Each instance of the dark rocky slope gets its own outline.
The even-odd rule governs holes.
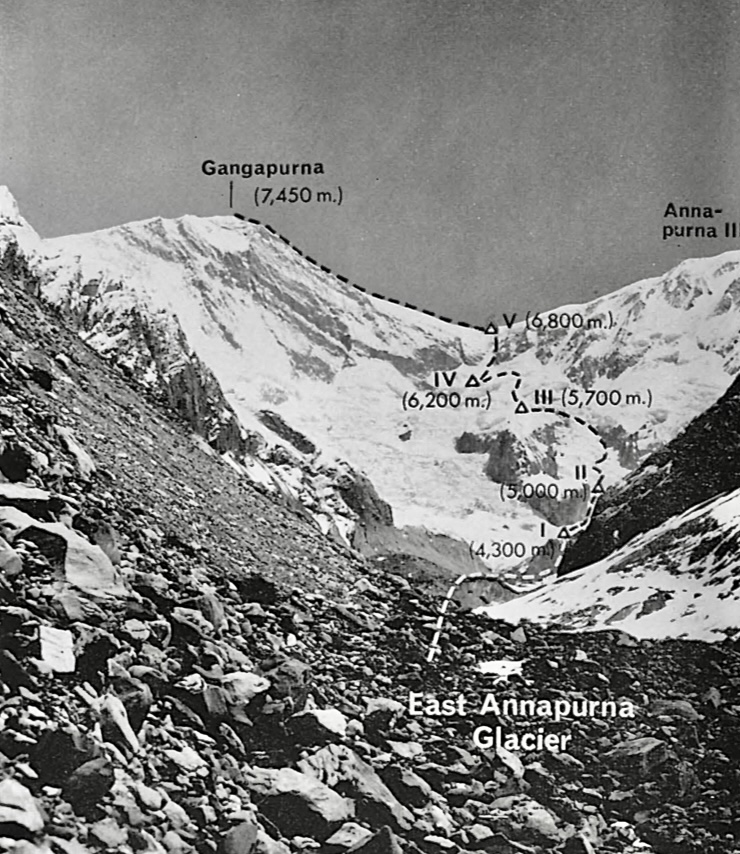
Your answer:
[[[619,548],[637,535],[656,527],[668,519],[717,496],[740,487],[740,377],[737,377],[723,396],[705,412],[696,418],[674,439],[644,461],[640,467],[623,481],[608,489],[599,501],[590,526],[574,540],[567,550],[559,570],[560,575],[597,561]]]
[[[440,599],[417,588],[384,562],[369,562],[323,536],[292,510],[239,480],[235,472],[117,374],[9,277],[0,298],[0,851],[30,854],[205,852],[279,854],[301,851],[450,854],[468,851],[514,854],[657,851],[667,854],[730,854],[738,849],[738,774],[740,655],[732,643],[636,642],[617,632],[578,636],[451,613],[436,663],[425,663]],[[546,722],[496,716],[408,714],[409,691],[467,700],[470,707],[493,689],[497,697],[631,699],[634,719],[577,718],[560,723],[573,734],[568,752],[524,751],[518,755],[475,747],[471,733],[480,722],[520,732]],[[523,659],[523,676],[495,689],[476,664],[494,658]]]

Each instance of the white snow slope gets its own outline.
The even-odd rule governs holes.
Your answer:
[[[740,545],[740,489],[672,518],[656,528],[636,538],[604,559],[560,578],[536,591],[505,603],[487,606],[479,610],[495,618],[515,622],[524,619],[535,619],[575,630],[618,628],[638,637],[653,638],[676,637],[711,641],[740,635],[740,576],[737,571],[738,553]]]

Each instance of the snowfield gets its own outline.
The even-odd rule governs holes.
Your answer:
[[[493,617],[514,622],[534,618],[575,630],[618,628],[640,638],[689,638],[709,641],[740,635],[738,596],[740,589],[738,558],[740,551],[740,489],[706,505],[672,518],[649,532],[639,536],[604,559],[562,577],[538,590],[508,602],[484,607],[480,611]],[[701,561],[691,555],[699,546],[702,553]]]

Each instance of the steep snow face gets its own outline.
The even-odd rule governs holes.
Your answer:
[[[369,296],[320,269],[266,229],[228,217],[186,217],[176,220],[153,219],[88,234],[45,241],[35,253],[47,298],[74,313],[87,342],[153,382],[163,363],[176,372],[196,357],[214,377],[244,428],[270,436],[257,414],[268,409],[314,444],[318,460],[344,459],[367,474],[381,497],[392,505],[397,525],[418,525],[474,543],[511,543],[510,557],[491,557],[488,564],[497,569],[522,558],[518,543],[529,553],[559,532],[557,511],[542,519],[527,503],[506,498],[498,482],[506,471],[519,482],[568,489],[578,487],[577,467],[586,467],[593,487],[597,460],[606,485],[619,479],[658,443],[664,442],[721,395],[739,364],[740,253],[686,262],[665,276],[638,283],[585,305],[565,307],[558,314],[581,318],[567,329],[549,329],[547,314],[542,329],[499,323],[498,356],[492,362],[493,338]],[[439,392],[460,393],[460,404],[404,411],[403,398],[414,391],[422,401]],[[493,459],[505,431],[515,438],[521,451],[516,461]],[[516,414],[517,401],[537,410],[537,394],[552,391],[555,411]],[[435,372],[457,372],[450,388],[434,385]],[[600,433],[609,448],[607,456],[590,426]],[[398,290],[391,281],[383,290],[391,297]],[[602,392],[589,404],[587,390]],[[166,356],[155,364],[151,350]],[[472,375],[481,378],[478,385],[467,385]]]
[[[737,570],[737,558],[740,545],[740,489],[668,520],[652,530],[636,538],[604,559],[560,578],[555,582],[517,599],[479,609],[492,617],[516,622],[524,618],[575,630],[620,628],[637,637],[650,638],[673,637],[712,641],[739,635],[740,581]]]
[[[152,220],[82,236],[47,241],[47,298],[75,313],[89,343],[101,351],[127,354],[134,343],[129,320],[143,317],[158,328],[170,347],[184,347],[177,334],[180,329],[187,345],[213,372],[244,426],[265,432],[255,413],[266,409],[278,412],[285,421],[306,436],[327,459],[345,459],[368,474],[381,496],[392,504],[398,525],[415,525],[477,541],[495,527],[537,525],[533,511],[501,503],[498,486],[484,476],[482,455],[460,455],[453,440],[470,427],[485,430],[498,422],[507,423],[511,413],[510,381],[493,390],[500,415],[476,418],[466,411],[439,411],[423,418],[403,412],[402,395],[427,386],[434,372],[484,364],[491,342],[477,330],[452,326],[418,312],[373,299],[317,268],[264,229],[226,217],[207,219],[186,217],[176,221]]]
[[[365,357],[423,376],[431,367],[449,367],[459,362],[465,345],[480,349],[480,336],[471,331],[440,335],[441,324],[411,311],[377,303],[325,274],[261,228],[226,217],[207,219],[184,217],[178,221],[150,220],[90,234],[46,241],[47,249],[58,253],[57,282],[48,288],[49,298],[86,309],[95,342],[104,337],[104,312],[122,313],[135,306],[178,319],[192,347],[218,370],[225,387],[236,387],[250,405],[304,399],[307,387],[312,394]],[[80,279],[88,285],[80,289]]]

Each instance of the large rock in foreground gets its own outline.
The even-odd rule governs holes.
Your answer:
[[[354,816],[354,805],[314,777],[289,768],[276,769],[252,769],[249,774],[249,783],[262,814],[277,826],[284,836],[309,836],[321,841],[325,840],[346,821]]]

